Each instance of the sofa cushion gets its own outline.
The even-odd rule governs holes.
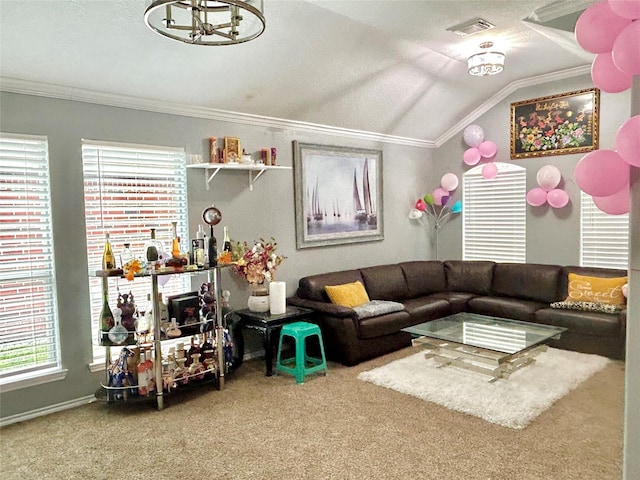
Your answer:
[[[325,290],[332,303],[351,308],[359,306],[369,302],[369,298],[364,286],[359,280],[355,282],[338,285],[329,285],[325,286]]]
[[[451,304],[447,300],[440,298],[434,294],[424,297],[420,297],[403,301],[406,310],[409,312],[415,324],[426,322],[452,314]]]
[[[490,295],[493,275],[493,270],[496,263],[487,261],[445,261],[444,265],[447,282],[447,289],[451,292],[464,292],[473,293],[479,295]]]
[[[493,277],[492,294],[500,296],[512,297],[536,301],[546,303],[550,303],[557,300],[557,285],[562,266],[553,265],[528,264],[516,263],[496,263],[493,273]]]
[[[449,303],[451,311],[450,314],[460,313],[467,310],[467,302],[471,299],[476,297],[477,295],[471,293],[457,292],[443,292],[439,293],[434,293],[431,297],[437,298],[445,300]]]
[[[446,291],[446,280],[443,263],[439,261],[414,261],[412,262],[404,262],[399,264],[404,274],[408,290],[408,298],[412,298],[429,295],[438,292]]]
[[[523,321],[531,321],[532,316],[537,310],[549,306],[546,304],[528,300],[524,300],[507,297],[480,296],[470,299],[467,303],[468,307],[466,311],[479,314]]]
[[[362,319],[385,314],[404,310],[404,305],[398,302],[378,300],[372,300],[361,305],[353,307],[353,310],[357,313],[358,318]]]
[[[347,270],[343,271],[320,274],[304,277],[299,280],[299,287],[297,293],[300,298],[322,302],[330,302],[329,298],[325,290],[325,285],[336,285],[358,281],[362,281],[362,277],[359,270]]]
[[[397,334],[402,329],[414,324],[411,316],[405,311],[400,311],[358,320],[357,323],[358,337],[365,339],[374,339],[388,335]]]
[[[399,265],[395,264],[391,265],[384,265],[360,269],[364,284],[369,295],[370,299],[400,301],[407,298],[408,292],[407,286],[403,272]]]
[[[601,313],[570,310],[564,310],[549,308],[539,309],[534,315],[533,320],[538,323],[568,328],[569,333],[576,335],[613,336],[618,338],[623,330],[621,314],[615,315]]]
[[[625,302],[625,298],[622,293],[622,288],[627,282],[627,277],[601,277],[580,275],[575,273],[568,273],[568,292],[566,302],[597,302],[610,305],[623,305]]]

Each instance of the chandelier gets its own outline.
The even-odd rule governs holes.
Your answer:
[[[484,51],[473,55],[468,58],[468,74],[476,76],[485,76],[498,74],[503,71],[505,56],[503,53],[495,51]],[[485,42],[480,44],[480,48],[487,50],[493,46],[493,42]]]
[[[214,46],[238,44],[252,40],[262,34],[265,28],[265,18],[263,14],[263,0],[156,0],[151,2],[145,10],[144,19],[147,26],[157,33],[166,37],[189,44]]]

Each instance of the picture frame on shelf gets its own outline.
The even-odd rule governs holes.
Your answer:
[[[597,150],[599,141],[599,117],[600,89],[592,88],[511,103],[510,122],[510,137],[511,159],[518,159],[557,155],[582,153]]]
[[[383,240],[383,213],[382,150],[313,144],[294,141],[294,175],[296,234],[296,244],[298,249]]]
[[[241,159],[242,152],[239,138],[233,137],[224,137],[224,163],[239,163]]]

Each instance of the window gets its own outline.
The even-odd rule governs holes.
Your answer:
[[[611,215],[603,212],[597,208],[590,195],[581,192],[580,265],[585,266],[611,268],[628,269],[629,223],[629,215]]]
[[[0,383],[7,383],[60,371],[58,323],[49,177],[48,144],[46,137],[0,133]]]
[[[156,228],[156,238],[170,250],[173,233],[171,221],[177,221],[179,236],[186,241],[188,237],[188,230],[185,153],[183,149],[164,147],[122,144],[84,140],[82,146],[87,244],[93,337],[97,342],[99,328],[98,320],[102,305],[102,281],[94,276],[95,270],[100,269],[105,238],[105,233],[109,233],[117,264],[121,265],[119,257],[125,242],[130,243],[130,249],[139,258],[143,258],[144,244],[150,237],[150,228]],[[108,280],[110,304],[113,308],[117,302],[118,293],[127,294],[131,292],[137,305],[145,304],[151,292],[150,279],[140,278],[132,282],[122,279]],[[190,276],[162,276],[161,281],[169,281],[160,289],[164,297],[190,290]],[[104,354],[104,349],[96,346],[94,350],[94,361],[98,362]],[[182,250],[188,250],[188,245],[181,245]]]
[[[463,174],[463,260],[489,260],[499,262],[513,262],[524,263],[526,259],[526,170],[516,165],[496,162],[498,173],[494,179],[485,179],[482,175],[482,166],[477,166]]]

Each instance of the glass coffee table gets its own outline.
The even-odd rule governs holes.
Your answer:
[[[470,313],[463,312],[402,329],[415,337],[412,342],[415,345],[424,345],[428,350],[425,354],[425,358],[434,358],[440,367],[451,365],[488,375],[490,383],[500,378],[505,378],[518,369],[535,362],[535,356],[547,349],[545,342],[554,338],[559,338],[566,328],[544,325]]]

